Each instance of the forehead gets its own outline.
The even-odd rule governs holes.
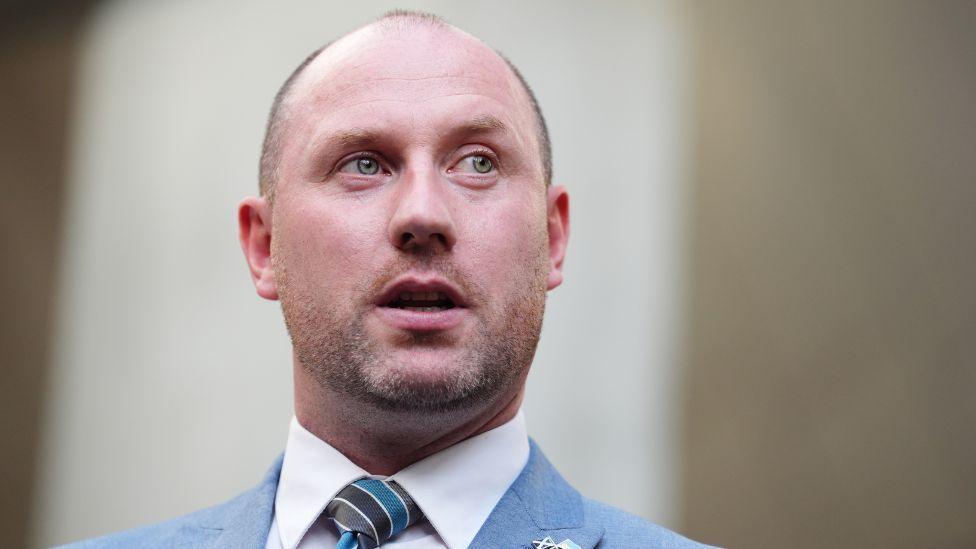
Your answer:
[[[509,125],[529,146],[533,141],[534,115],[529,98],[504,60],[482,42],[454,28],[423,25],[395,28],[372,25],[344,37],[322,52],[305,70],[296,82],[285,103],[290,134],[300,134],[318,130],[328,131],[331,126],[340,125],[350,118],[382,125],[397,121],[436,130],[436,126],[453,118],[492,115]]]

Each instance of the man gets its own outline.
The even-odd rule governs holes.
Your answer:
[[[699,547],[695,543],[628,514],[584,498],[567,485],[527,437],[520,409],[527,375],[539,337],[547,292],[560,284],[569,228],[567,192],[551,183],[550,146],[545,124],[531,91],[512,66],[478,40],[430,15],[398,11],[352,33],[310,56],[283,85],[272,109],[260,165],[261,196],[244,199],[239,208],[240,240],[258,295],[280,301],[293,345],[295,411],[284,456],[258,487],[227,503],[167,523],[88,542],[91,546],[320,547],[642,547]]]

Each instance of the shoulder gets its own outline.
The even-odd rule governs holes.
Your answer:
[[[686,538],[668,529],[609,505],[583,497],[584,520],[587,524],[602,527],[605,532],[598,546],[612,548],[619,547],[659,547],[663,549],[705,549],[711,547]]]
[[[530,441],[530,456],[525,468],[510,488],[513,498],[504,498],[493,514],[495,519],[485,533],[495,539],[505,539],[515,523],[524,525],[516,539],[538,539],[537,535],[546,534],[556,542],[567,538],[584,547],[614,548],[703,549],[710,546],[697,543],[667,529],[624,511],[583,496],[564,479],[543,454],[534,441]]]
[[[67,549],[104,549],[137,547],[144,548],[234,547],[263,545],[271,523],[274,499],[281,463],[280,456],[259,485],[224,503],[164,522],[62,546]]]
[[[225,506],[233,504],[233,500],[224,504],[160,523],[65,545],[62,549],[104,549],[130,547],[159,548],[175,548],[197,546],[204,544],[222,533],[222,529],[208,526],[207,517],[219,512]]]

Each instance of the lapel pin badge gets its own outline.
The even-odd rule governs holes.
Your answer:
[[[548,536],[541,540],[537,540],[532,542],[535,549],[582,549],[579,545],[569,539],[566,539],[561,542],[557,543],[550,537]]]

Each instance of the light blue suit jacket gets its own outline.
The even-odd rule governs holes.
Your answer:
[[[707,547],[625,512],[583,497],[566,482],[532,441],[528,463],[497,505],[470,545],[474,548],[533,548],[532,542],[549,536],[557,543],[569,538],[583,549],[601,548],[690,549]],[[74,549],[105,548],[224,548],[229,549],[264,548],[270,528],[281,462],[280,457],[258,486],[223,504],[159,524],[65,546]]]

